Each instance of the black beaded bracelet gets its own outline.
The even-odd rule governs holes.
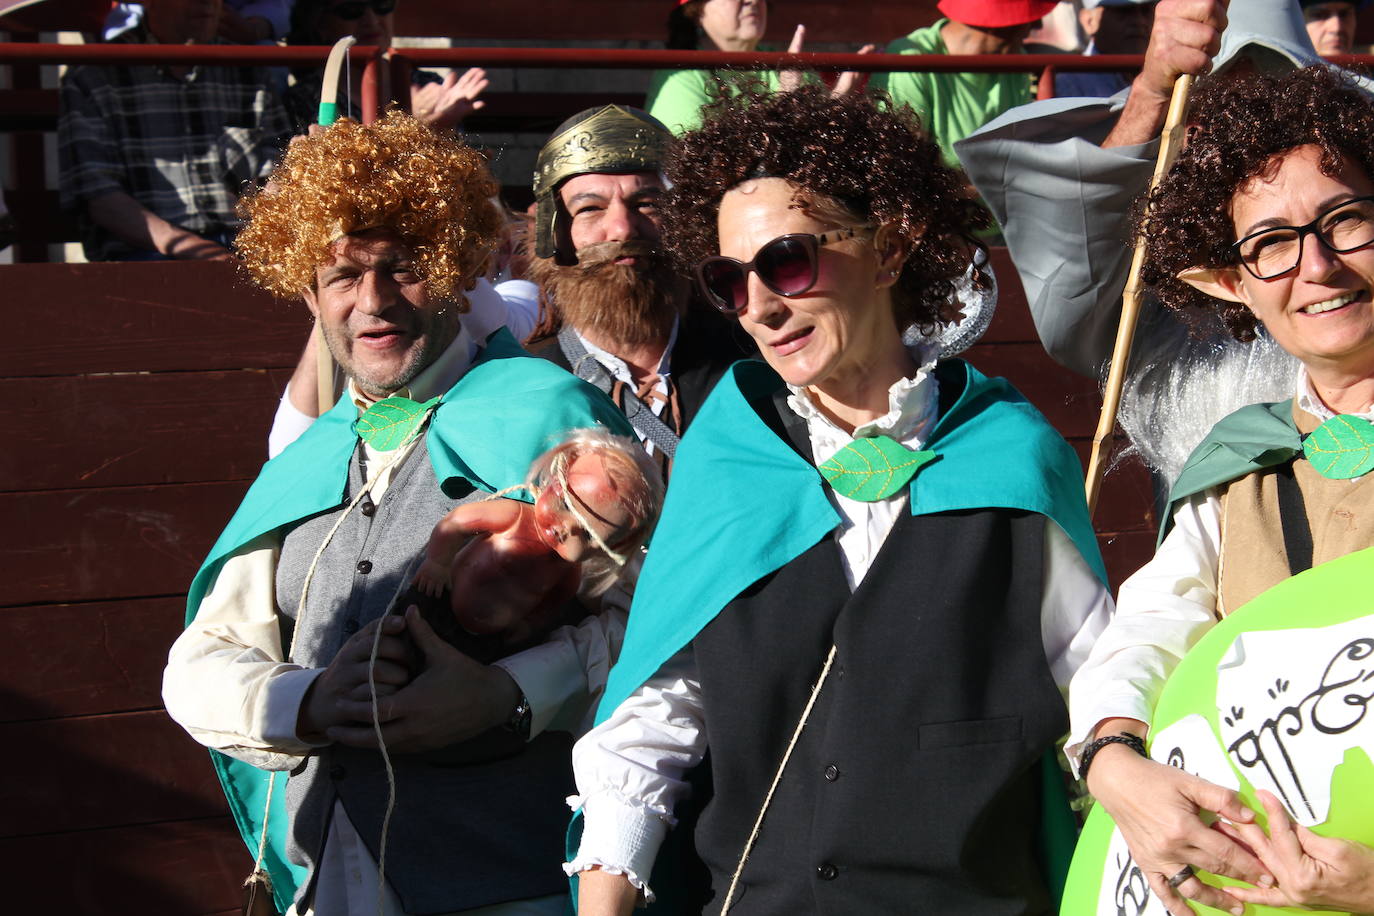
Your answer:
[[[1081,754],[1079,768],[1079,776],[1080,780],[1086,780],[1089,767],[1097,752],[1109,744],[1123,744],[1131,748],[1142,757],[1148,757],[1143,739],[1135,735],[1124,733],[1102,737],[1091,741]]]

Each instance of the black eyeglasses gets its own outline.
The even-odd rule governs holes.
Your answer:
[[[1329,250],[1336,253],[1347,253],[1374,243],[1374,195],[1352,199],[1333,206],[1305,225],[1271,227],[1247,236],[1230,246],[1233,255],[1255,279],[1265,280],[1275,278],[1296,268],[1301,261],[1304,236],[1312,234]]]
[[[873,228],[872,224],[862,224],[815,234],[796,233],[781,236],[768,242],[757,251],[753,260],[747,263],[726,256],[714,256],[703,259],[695,268],[697,283],[704,296],[723,313],[734,315],[744,309],[748,299],[748,273],[755,272],[766,287],[781,296],[796,297],[808,291],[816,283],[819,247],[852,238],[862,231]]]
[[[325,13],[335,18],[348,21],[357,20],[365,14],[366,10],[370,7],[374,14],[379,17],[392,13],[395,9],[397,0],[350,0],[328,8]]]

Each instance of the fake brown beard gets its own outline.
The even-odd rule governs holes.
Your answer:
[[[623,242],[603,242],[578,250],[578,264],[566,267],[557,265],[552,258],[532,258],[528,276],[540,287],[542,298],[563,325],[568,325],[597,340],[628,346],[636,346],[661,340],[668,335],[680,308],[676,291],[677,282],[666,261],[650,243],[634,240]],[[615,259],[633,255],[641,260],[637,265],[616,264]]]

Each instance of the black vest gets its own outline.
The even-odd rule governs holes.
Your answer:
[[[566,797],[575,791],[570,762],[571,735],[546,731],[525,745],[500,729],[451,748],[427,754],[391,754],[398,792],[388,837],[386,878],[408,913],[420,916],[566,892],[568,883],[560,868],[567,817]],[[309,611],[299,632],[291,633],[305,573],[320,544],[342,510],[331,511],[302,522],[285,535],[277,573],[278,598],[287,644],[294,635],[296,661],[307,666],[326,666],[347,637],[386,611],[404,572],[424,548],[434,524],[453,506],[471,496],[471,487],[459,482],[467,497],[451,498],[439,489],[423,441],[395,472],[394,480],[372,512],[356,506],[323,552],[308,596]],[[335,745],[315,751],[286,784],[291,821],[287,852],[294,861],[312,870],[296,901],[308,899],[336,797],[375,860],[389,790],[380,753]],[[355,455],[350,465],[349,494],[362,485]]]
[[[1037,766],[1043,753],[1067,730],[1067,714],[1044,655],[1040,626],[1044,517],[1034,514],[994,509],[899,519],[866,576],[851,597],[832,535],[735,599],[695,638],[715,792],[701,815],[695,846],[711,873],[714,896],[708,911],[720,906],[745,842],[832,641],[839,647],[834,665],[774,798],[736,893],[732,914],[1039,914],[1052,907],[1035,851],[1040,813]]]

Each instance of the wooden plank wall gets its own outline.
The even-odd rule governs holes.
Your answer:
[[[18,436],[0,459],[0,692],[0,854],[12,876],[6,912],[72,915],[136,912],[178,916],[237,913],[238,885],[252,864],[229,820],[205,752],[168,719],[160,705],[160,674],[167,648],[182,626],[184,589],[261,463],[274,406],[308,327],[303,305],[276,302],[238,282],[232,269],[219,263],[0,266],[9,320],[0,341],[0,366]],[[1037,345],[1013,271],[1003,252],[995,253],[1003,300],[990,333],[969,357],[987,373],[1008,375],[1081,449],[1094,428],[1097,397],[1092,385],[1051,364]],[[1148,556],[1153,526],[1147,480],[1137,467],[1108,477],[1102,512],[1104,548],[1117,578]]]

